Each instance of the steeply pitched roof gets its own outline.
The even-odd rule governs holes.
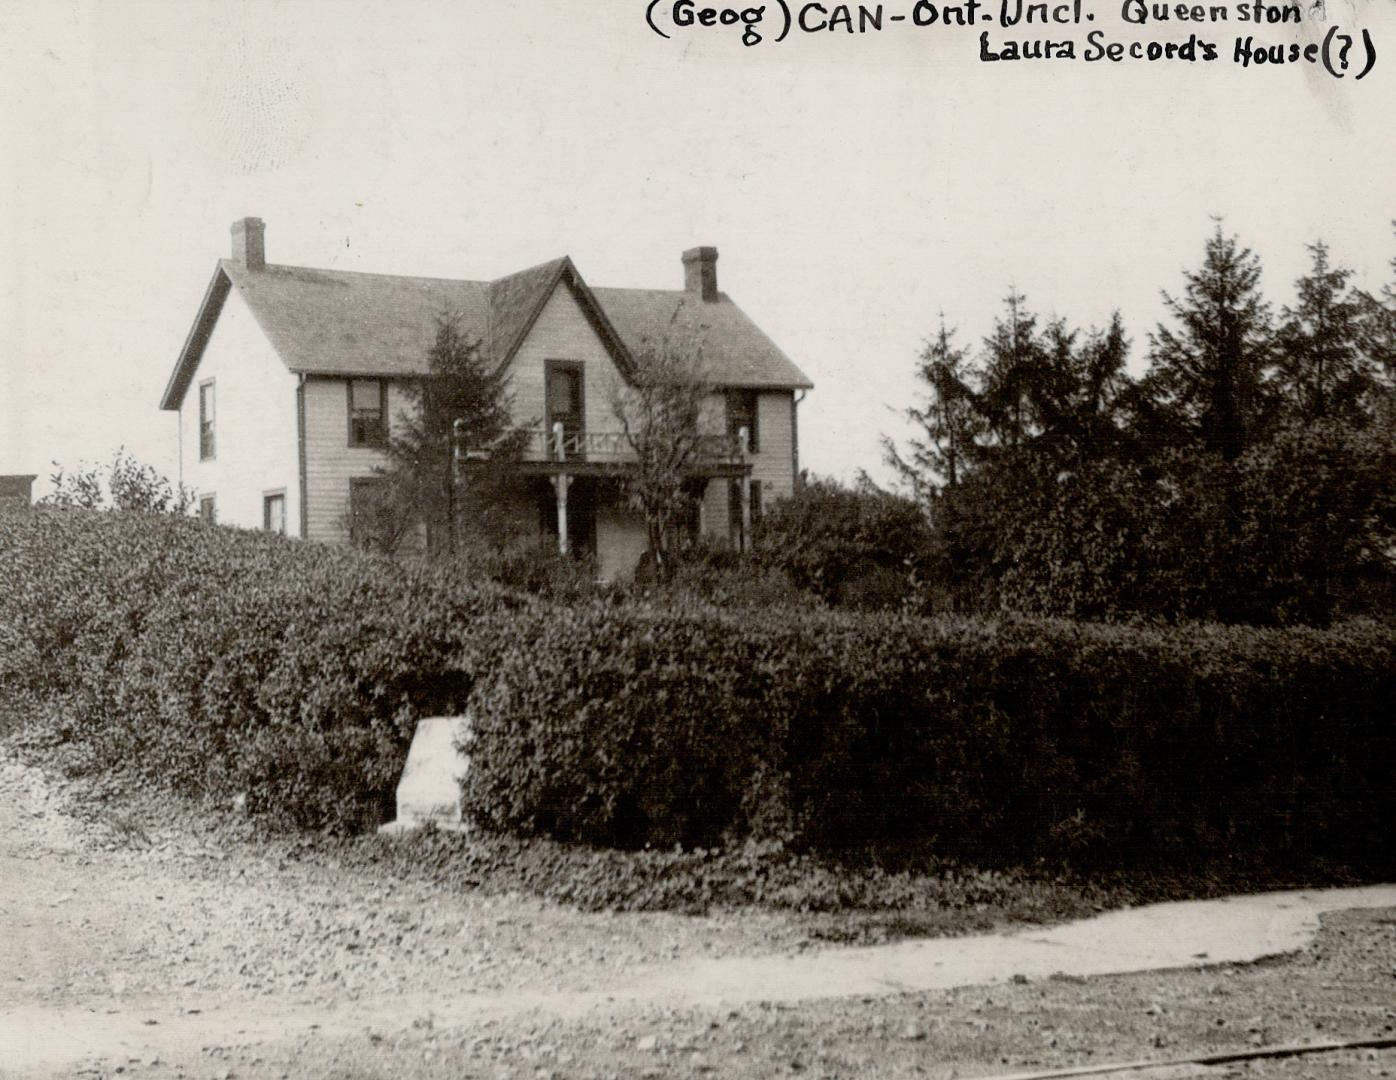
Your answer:
[[[252,272],[235,260],[221,260],[161,401],[162,409],[178,408],[230,288],[236,288],[289,370],[312,375],[400,376],[425,373],[438,315],[448,310],[459,314],[465,336],[480,340],[497,363],[507,364],[558,283],[566,283],[626,374],[646,340],[659,340],[671,331],[701,338],[708,378],[720,386],[807,389],[810,380],[725,296],[709,304],[684,291],[589,288],[566,256],[491,282],[384,275],[273,265]]]
[[[424,373],[428,351],[435,339],[436,317],[446,310],[458,313],[466,336],[487,340],[490,316],[487,284],[481,282],[383,275],[271,265],[255,272],[230,259],[220,263],[284,362],[292,371],[319,374]]]
[[[716,301],[707,302],[687,291],[614,288],[594,288],[593,293],[632,352],[639,354],[646,340],[657,342],[669,333],[683,340],[701,341],[705,374],[713,383],[723,386],[777,389],[806,389],[813,386],[808,378],[750,318],[723,293]]]
[[[487,294],[492,325],[489,344],[493,355],[502,363],[511,354],[532,324],[546,299],[559,280],[564,266],[570,261],[562,257],[488,283]]]
[[[566,283],[594,329],[606,345],[622,373],[627,377],[634,375],[631,351],[599,303],[593,291],[586,285],[569,257],[565,256],[492,282],[489,288],[490,347],[492,356],[501,367],[508,364],[559,283]]]

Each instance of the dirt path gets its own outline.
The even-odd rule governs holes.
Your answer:
[[[63,813],[64,793],[10,758],[0,762],[0,1074],[61,1074],[84,1063],[190,1059],[214,1046],[259,1047],[317,1038],[333,1041],[443,1027],[478,1031],[518,1016],[593,1023],[600,1017],[664,1009],[685,1010],[908,992],[1248,961],[1302,948],[1311,941],[1324,911],[1396,906],[1396,886],[1310,891],[1134,909],[1045,930],[793,954],[783,921],[588,916],[560,911],[520,898],[501,901],[396,890],[352,876],[332,881],[298,865],[232,865],[178,835],[141,837],[135,851],[120,828],[86,826]]]
[[[48,779],[0,749],[0,1070],[53,1068],[97,1056],[155,1054],[245,1031],[248,1040],[311,1029],[362,1031],[367,1022],[387,1030],[409,1026],[437,1001],[504,995],[524,1003],[544,994],[563,997],[615,986],[634,972],[703,956],[746,955],[796,947],[804,932],[780,916],[707,919],[658,914],[617,917],[564,910],[527,897],[463,894],[337,868],[321,860],[216,850],[180,829],[146,831],[115,814],[95,823],[65,812],[74,799],[92,799],[91,786]]]

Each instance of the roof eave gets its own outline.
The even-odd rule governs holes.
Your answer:
[[[540,290],[538,300],[521,328],[500,359],[497,370],[502,371],[508,368],[521,345],[525,341],[558,284],[565,280],[574,291],[586,315],[612,355],[625,378],[633,381],[636,368],[633,358],[600,303],[578,271],[569,256],[564,256],[544,289]]]
[[[181,349],[179,357],[161,398],[160,409],[177,412],[208,342],[231,287],[231,280],[220,263],[215,269],[193,324]]]

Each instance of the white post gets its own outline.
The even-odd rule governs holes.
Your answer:
[[[559,554],[566,556],[569,551],[569,542],[567,516],[567,500],[570,477],[564,470],[552,479],[556,494],[558,542]],[[566,462],[564,425],[560,421],[553,424],[553,447],[557,462]]]
[[[749,429],[743,425],[738,431],[740,458],[744,469],[740,483],[741,515],[742,524],[740,550],[746,552],[751,551],[751,527],[750,470],[746,468],[749,452]]]
[[[562,473],[552,478],[556,494],[557,514],[558,542],[559,553],[564,556],[568,554],[569,546],[567,515],[567,505],[568,491],[570,478],[566,473]]]

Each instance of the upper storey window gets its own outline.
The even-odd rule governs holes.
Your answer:
[[[572,361],[548,360],[545,367],[547,427],[549,440],[553,437],[555,425],[562,424],[567,457],[572,457],[581,455],[580,436],[585,432],[585,411],[583,369],[582,363]]]
[[[349,445],[357,447],[385,447],[387,442],[386,403],[386,382],[380,379],[351,379],[348,384],[349,404]]]
[[[751,390],[729,390],[726,397],[727,405],[727,427],[729,437],[735,441],[739,438],[740,430],[745,428],[747,432],[747,452],[755,453],[759,451],[759,439],[757,393]]]
[[[215,436],[215,385],[212,380],[199,385],[199,453],[201,461],[215,458],[216,441]]]

